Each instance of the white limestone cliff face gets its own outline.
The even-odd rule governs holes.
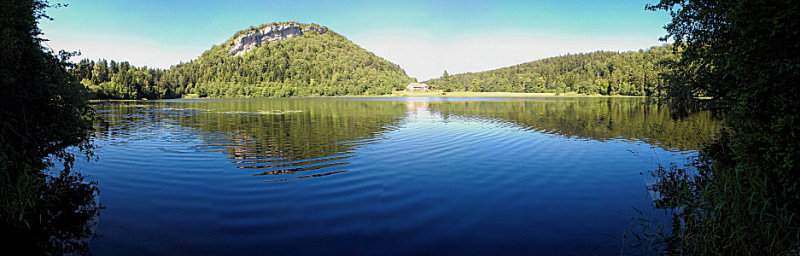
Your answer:
[[[228,56],[241,56],[250,50],[263,44],[264,43],[269,43],[301,36],[306,32],[313,30],[321,34],[328,30],[324,28],[315,26],[306,26],[306,28],[299,24],[291,23],[285,24],[268,26],[258,30],[251,31],[234,39],[234,45],[230,48]]]

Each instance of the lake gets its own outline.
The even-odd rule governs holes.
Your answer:
[[[76,168],[98,183],[102,210],[89,251],[97,255],[198,255],[242,255],[263,254],[286,255],[530,255],[617,255],[624,244],[620,237],[632,228],[631,218],[637,216],[634,208],[656,218],[664,214],[654,210],[646,186],[653,182],[647,171],[672,162],[684,164],[705,143],[711,141],[720,125],[709,113],[699,113],[682,120],[672,120],[668,109],[641,98],[529,98],[525,99],[437,98],[227,99],[96,103],[96,161],[77,161]]]

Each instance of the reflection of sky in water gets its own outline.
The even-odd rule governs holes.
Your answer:
[[[684,162],[686,150],[671,152],[638,139],[614,138],[593,139],[585,134],[560,134],[564,129],[544,118],[524,118],[542,108],[567,109],[590,108],[569,113],[605,114],[596,104],[574,105],[544,101],[499,101],[494,104],[479,101],[379,100],[336,100],[156,102],[127,107],[102,105],[98,113],[107,120],[98,124],[98,162],[78,166],[100,182],[102,203],[108,208],[101,214],[98,234],[104,237],[92,242],[93,254],[133,254],[157,253],[180,254],[327,254],[417,254],[611,254],[621,242],[610,238],[628,229],[630,208],[650,209],[645,188],[648,178],[639,174],[661,163]],[[618,112],[662,117],[664,113],[641,110],[634,106],[621,106]],[[500,114],[516,111],[518,119],[508,119]]]

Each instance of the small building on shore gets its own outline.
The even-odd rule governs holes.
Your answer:
[[[427,84],[423,83],[419,83],[413,82],[415,83],[410,83],[407,85],[405,90],[410,91],[430,91],[431,89]]]

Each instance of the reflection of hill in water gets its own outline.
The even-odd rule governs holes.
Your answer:
[[[239,100],[179,101],[109,104],[97,105],[97,114],[103,119],[95,124],[98,139],[106,139],[121,145],[130,140],[154,140],[158,143],[190,142],[199,136],[204,142],[186,150],[223,152],[239,168],[249,170],[255,175],[288,174],[287,178],[315,177],[345,171],[357,148],[381,139],[381,134],[398,126],[407,112],[421,112],[441,114],[444,119],[475,119],[479,122],[500,122],[527,129],[579,138],[597,140],[620,139],[639,140],[671,150],[685,150],[698,149],[701,144],[709,141],[720,126],[707,112],[679,121],[671,119],[669,111],[656,105],[645,104],[643,99],[584,98],[574,99],[511,101],[379,101],[339,100]],[[165,152],[165,154],[177,154],[181,152]]]
[[[377,101],[293,100],[213,100],[215,101],[164,102],[150,103],[138,106],[107,105],[97,109],[105,120],[97,125],[98,135],[111,134],[118,136],[147,134],[147,127],[173,124],[198,130],[206,143],[194,149],[205,151],[220,151],[228,155],[232,163],[243,169],[256,169],[253,175],[287,174],[312,171],[316,174],[303,175],[296,178],[309,177],[342,172],[348,163],[348,159],[354,157],[354,149],[373,142],[382,133],[392,128],[392,124],[400,120],[407,107],[403,102]]]
[[[476,118],[491,118],[504,120],[527,129],[572,137],[602,141],[612,139],[640,140],[670,150],[694,150],[711,141],[721,126],[721,122],[714,120],[709,112],[699,113],[682,120],[673,120],[667,107],[646,103],[646,99],[634,98],[565,98],[567,99],[516,101],[499,101],[431,102],[429,110],[441,113],[444,118],[454,116]]]

